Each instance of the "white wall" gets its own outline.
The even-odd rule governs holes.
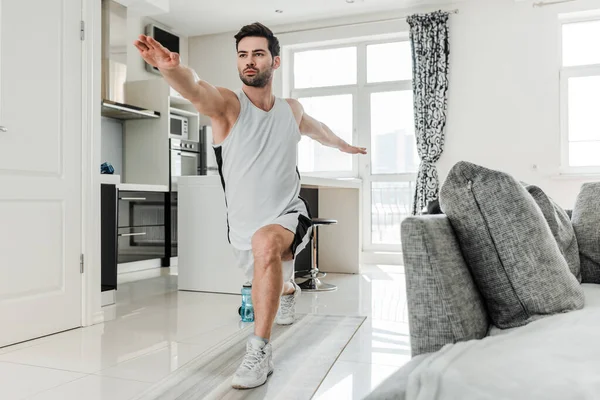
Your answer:
[[[237,70],[237,57],[236,57],[234,33],[226,34],[208,35],[189,38],[189,61],[188,65],[197,72],[200,78],[216,86],[229,88],[233,90],[239,88],[241,84]],[[201,115],[200,125],[207,125],[211,121],[206,117]]]
[[[119,175],[123,175],[123,125],[120,121],[109,118],[103,117],[101,119],[101,157],[102,163],[107,162],[111,163],[114,168],[114,174]]]
[[[445,179],[450,169],[457,161],[466,160],[514,174],[518,179],[539,185],[565,207],[572,207],[580,185],[590,179],[556,179],[560,162],[558,14],[562,13],[600,8],[598,0],[581,0],[571,3],[534,9],[530,2],[516,3],[512,0],[469,0],[455,4],[460,14],[450,16],[451,64],[448,115],[445,150],[438,165],[441,179]],[[236,68],[235,45],[232,33],[226,34],[189,38],[189,65],[196,70],[201,78],[213,84],[234,89],[241,86]],[[357,18],[312,23],[282,28],[272,27],[275,32],[310,29],[302,32],[278,35],[283,46],[301,43],[389,33],[406,33],[409,26],[403,21],[367,24],[349,27],[309,30],[313,28],[338,25],[345,22],[357,22]],[[361,17],[365,21],[399,17],[407,14],[399,12]],[[282,95],[282,82],[279,74],[275,86],[276,94]]]
[[[529,2],[516,4],[511,0],[495,0],[486,2],[470,1],[456,16],[452,16],[451,49],[451,69],[449,95],[448,120],[445,151],[439,163],[440,175],[443,179],[454,163],[460,160],[467,160],[514,174],[518,179],[539,185],[565,207],[572,207],[580,186],[587,179],[555,179],[560,165],[559,46],[558,14],[600,6],[597,1],[580,1],[560,6],[533,8]]]

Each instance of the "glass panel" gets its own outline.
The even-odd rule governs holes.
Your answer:
[[[384,174],[414,172],[418,170],[419,158],[416,147],[412,91],[397,91],[391,92],[372,93],[371,98],[371,150],[371,174]]]
[[[411,214],[415,187],[415,183],[411,181],[409,182],[372,182],[371,189],[372,193],[371,202],[371,218],[372,244],[393,244],[397,245],[401,244],[400,227],[403,220]]]
[[[295,53],[294,58],[294,88],[313,88],[344,85],[351,85],[357,83],[357,47],[342,48],[319,50],[314,50]]]
[[[563,66],[570,66],[585,65],[596,64],[600,64],[600,47],[598,44],[598,38],[600,38],[600,21],[590,21],[586,22],[572,23],[563,25],[562,34],[563,32]]]
[[[386,43],[367,46],[367,81],[371,83],[404,80],[412,80],[412,52],[410,42],[404,41],[405,42]]]
[[[573,142],[569,144],[569,165],[572,167],[579,167],[600,166],[600,141],[584,141],[580,142]]]
[[[306,113],[326,125],[338,136],[347,142],[352,144],[353,130],[353,94],[325,96],[298,99],[303,106]],[[352,155],[340,152],[338,149],[327,147],[303,135],[299,145],[299,154],[298,167],[301,172],[325,172],[352,171]]]
[[[583,141],[596,140],[600,141],[600,121],[598,118],[598,112],[600,109],[600,76],[593,76],[589,77],[569,78],[568,103],[569,141]]]

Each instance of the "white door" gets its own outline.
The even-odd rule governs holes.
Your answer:
[[[6,345],[81,326],[81,279],[79,263],[81,251],[81,140],[82,130],[81,81],[82,65],[80,32],[81,0],[0,0],[0,241],[0,346]]]

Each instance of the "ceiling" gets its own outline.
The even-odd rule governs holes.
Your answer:
[[[349,3],[345,0],[204,0],[197,1],[182,0],[170,0],[170,12],[166,14],[153,16],[152,18],[170,27],[174,32],[186,36],[194,36],[236,31],[244,25],[258,21],[270,26],[349,16],[360,14],[380,12],[425,6],[447,4],[451,2],[447,0],[354,0],[354,3]],[[283,10],[278,14],[276,10]]]

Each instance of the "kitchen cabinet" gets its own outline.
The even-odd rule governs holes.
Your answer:
[[[102,291],[116,290],[117,286],[117,228],[117,187],[113,184],[102,184],[101,187],[101,283]]]
[[[167,191],[148,191],[143,189],[160,190],[160,187],[114,183],[109,182],[101,184],[101,283],[103,292],[117,289],[117,280],[119,272],[119,265],[150,260],[160,260],[161,266],[166,267],[170,266],[177,254],[177,193],[171,193]],[[137,190],[121,190],[120,188],[134,188]]]
[[[167,243],[171,243],[167,248],[168,253],[166,257],[171,258],[171,265],[174,258],[178,257],[178,192],[170,192],[169,195],[169,203],[166,209],[170,209],[170,213],[167,215],[168,218],[165,226],[169,227],[167,231]]]

